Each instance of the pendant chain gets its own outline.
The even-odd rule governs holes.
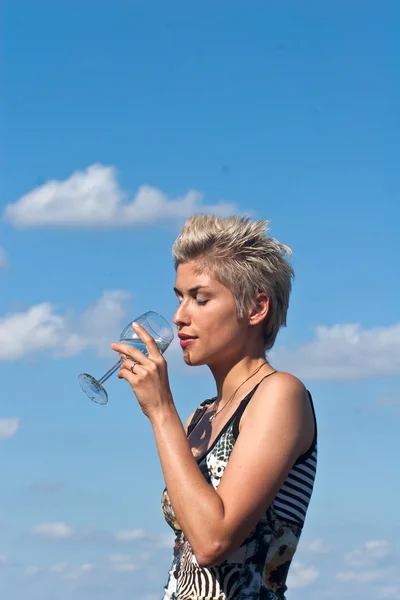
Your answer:
[[[218,410],[209,417],[209,421],[211,422],[228,404],[232,401],[239,389],[261,369],[264,365],[269,364],[266,362],[264,362],[256,368],[246,380],[242,382],[222,408]]]

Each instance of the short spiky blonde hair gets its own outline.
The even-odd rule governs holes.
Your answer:
[[[180,264],[195,261],[199,272],[209,272],[232,291],[235,298],[238,318],[243,318],[254,305],[258,293],[265,292],[270,298],[270,309],[265,320],[264,339],[265,352],[272,347],[281,326],[285,326],[294,271],[288,259],[292,252],[289,247],[266,235],[270,221],[260,220],[251,221],[248,217],[233,216],[224,218],[213,215],[195,214],[187,220],[180,234],[174,243],[172,251],[176,270]]]

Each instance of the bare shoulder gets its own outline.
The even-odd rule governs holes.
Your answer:
[[[291,432],[301,440],[300,444],[305,453],[311,444],[314,436],[314,418],[308,392],[303,383],[292,374],[284,372],[278,372],[262,380],[251,401],[243,414],[240,425],[240,430],[245,427],[252,427],[256,423],[264,423],[268,428],[273,421],[287,432]]]
[[[307,390],[303,383],[298,378],[291,374],[286,372],[277,372],[272,375],[262,380],[254,396],[254,404],[261,404],[264,406],[277,401],[282,405],[291,404],[295,404],[304,402],[309,403],[309,399]]]

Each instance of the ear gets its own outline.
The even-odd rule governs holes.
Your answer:
[[[258,325],[260,323],[265,319],[268,313],[270,304],[269,297],[265,292],[260,292],[257,296],[255,300],[255,305],[249,312],[249,324],[252,326]]]

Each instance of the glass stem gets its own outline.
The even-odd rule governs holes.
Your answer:
[[[118,371],[123,362],[123,360],[120,360],[98,380],[98,383],[102,384],[107,380],[117,371]]]

